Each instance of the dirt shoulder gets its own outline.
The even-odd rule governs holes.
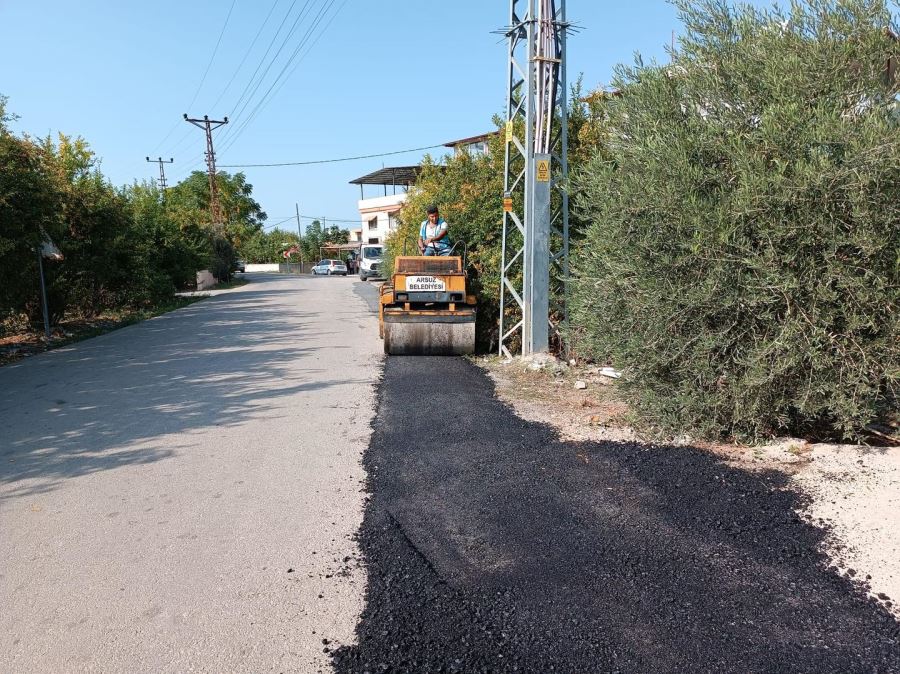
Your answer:
[[[900,510],[900,447],[872,447],[860,445],[813,443],[790,438],[760,446],[747,446],[699,442],[683,436],[670,444],[698,447],[714,454],[732,466],[751,471],[775,469],[789,476],[791,486],[806,496],[802,517],[826,530],[824,552],[837,572],[863,585],[900,620]],[[517,359],[511,361],[490,357],[474,359],[494,381],[498,396],[513,407],[522,419],[550,424],[558,430],[562,439],[575,441],[652,442],[641,437],[629,424],[629,409],[619,396],[616,379],[602,374],[603,368],[552,362],[538,368]]]
[[[231,291],[250,282],[245,276],[226,283],[221,283],[210,289],[203,291],[189,291],[177,293],[168,301],[158,305],[139,309],[127,308],[106,311],[98,315],[90,317],[76,316],[68,316],[52,327],[49,345],[45,340],[43,332],[24,322],[14,325],[0,324],[0,367],[33,355],[87,339],[185,307],[197,301]]]
[[[210,295],[210,293],[200,293],[192,295],[176,296],[166,304],[146,309],[126,309],[115,311],[109,311],[93,317],[67,317],[52,327],[50,344],[45,341],[43,332],[24,327],[10,334],[0,334],[0,366],[6,365],[42,352],[54,349],[97,336],[189,305]]]

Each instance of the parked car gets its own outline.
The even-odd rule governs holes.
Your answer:
[[[366,244],[361,246],[360,262],[359,267],[359,278],[364,281],[370,278],[383,278],[381,267],[383,260],[383,246],[379,244]]]
[[[315,275],[347,275],[347,267],[343,261],[335,259],[323,259],[312,268],[312,273]]]
[[[235,263],[235,272],[245,273],[245,262],[242,260],[237,260]]]

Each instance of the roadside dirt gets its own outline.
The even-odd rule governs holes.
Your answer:
[[[0,366],[82,339],[100,334],[123,326],[133,321],[126,321],[119,318],[108,318],[103,317],[92,319],[75,319],[65,320],[51,330],[51,342],[49,346],[45,343],[43,333],[30,330],[21,330],[13,334],[0,336]]]
[[[873,447],[861,445],[813,443],[800,439],[787,438],[764,445],[754,446],[703,442],[684,436],[669,444],[690,445],[710,452],[731,466],[749,471],[776,470],[790,477],[789,485],[807,497],[801,501],[806,504],[798,514],[826,531],[822,550],[836,572],[860,585],[900,620],[900,513],[900,447]],[[493,379],[498,396],[526,420],[553,425],[564,440],[577,441],[648,442],[629,425],[629,406],[619,396],[616,379],[601,374],[597,366],[549,362],[538,368],[522,361],[492,357],[474,359]]]
[[[0,367],[37,354],[109,332],[185,306],[216,293],[188,293],[178,294],[170,303],[143,310],[112,310],[92,318],[78,317],[67,317],[52,327],[50,344],[45,343],[43,332],[21,321],[14,325],[0,325]]]

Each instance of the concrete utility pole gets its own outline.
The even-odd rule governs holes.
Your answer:
[[[165,190],[167,186],[164,168],[164,163],[170,163],[170,164],[174,162],[173,158],[171,158],[167,161],[163,160],[160,156],[157,160],[151,160],[148,155],[145,161],[152,163],[158,163],[159,165],[160,176],[158,182],[160,188],[164,194]]]
[[[189,118],[185,112],[184,119],[194,125],[205,130],[207,145],[206,155],[209,176],[210,188],[210,207],[213,227],[221,227],[222,221],[220,211],[215,176],[216,178],[215,157],[212,135],[213,130],[228,123],[228,119],[227,115],[223,120],[212,120],[206,115],[201,119]]]
[[[564,291],[561,305],[550,309],[550,264],[556,264],[564,284],[568,284],[568,196],[564,188],[567,172],[567,121],[565,41],[568,24],[565,18],[565,0],[510,0],[510,23],[505,32],[509,42],[507,66],[507,109],[505,135],[504,219],[503,223],[499,354],[509,357],[515,341],[521,342],[521,354],[525,356],[548,351],[551,316],[560,316],[565,320]]]
[[[296,218],[297,219],[298,235],[300,241],[299,250],[301,269],[302,273],[303,258],[302,243],[303,236],[301,226],[301,220],[299,210],[299,204],[295,202]]]

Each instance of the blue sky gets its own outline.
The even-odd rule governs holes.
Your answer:
[[[0,62],[5,64],[0,93],[9,97],[8,110],[21,116],[13,128],[36,135],[61,132],[85,137],[101,159],[103,173],[116,185],[157,177],[157,165],[145,163],[145,156],[176,159],[166,167],[170,185],[195,170],[204,170],[204,132],[182,120],[182,113],[219,119],[228,114],[232,122],[215,133],[218,165],[320,160],[434,145],[491,130],[491,115],[502,112],[505,93],[505,42],[493,32],[508,22],[508,0],[256,0],[158,0],[154,2],[71,1],[23,2],[0,0]],[[635,0],[625,3],[596,0],[568,0],[568,18],[582,29],[567,42],[570,80],[582,72],[587,89],[610,82],[615,63],[631,61],[636,50],[646,58],[665,59],[664,47],[680,29],[674,8],[662,0]],[[245,172],[258,200],[269,215],[268,227],[292,215],[297,201],[302,215],[356,221],[359,188],[347,182],[383,166],[417,164],[423,152],[366,160],[299,167],[224,169]],[[238,102],[269,45],[273,45],[257,74],[267,74],[242,113]],[[243,125],[305,35],[309,37],[253,118]],[[291,24],[305,6],[297,29],[267,70]],[[321,7],[325,17],[310,29]],[[288,18],[276,39],[274,34],[284,18]]]

